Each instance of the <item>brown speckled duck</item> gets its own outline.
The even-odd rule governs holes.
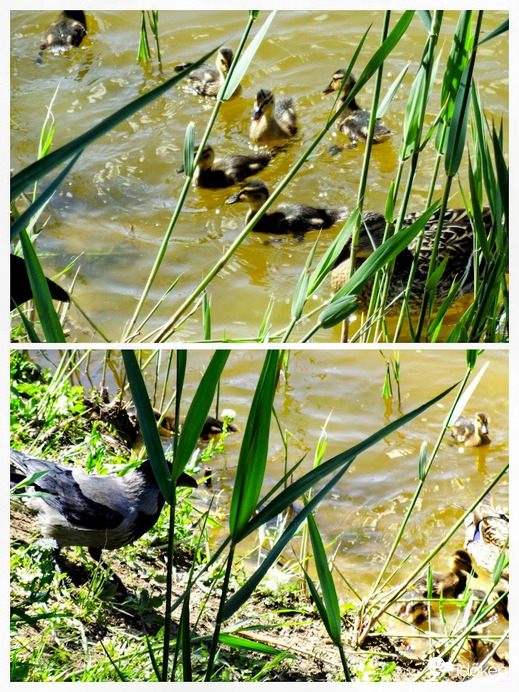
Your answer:
[[[246,178],[256,174],[267,166],[273,158],[273,154],[267,151],[252,152],[240,155],[232,155],[216,158],[212,146],[206,143],[193,176],[193,183],[199,187],[212,189],[228,187],[241,182]],[[183,166],[178,169],[179,173],[185,170]],[[197,146],[195,152],[199,151]]]
[[[284,96],[275,100],[272,91],[260,88],[256,95],[249,135],[251,140],[255,143],[275,146],[283,144],[297,133],[297,118],[292,98]]]
[[[46,49],[48,49],[55,53],[64,52],[73,47],[79,46],[87,32],[86,17],[84,11],[76,10],[78,11],[62,11],[57,18],[44,33],[41,40],[40,53]]]
[[[336,129],[347,135],[354,146],[357,141],[366,141],[369,127],[370,116],[370,112],[361,108],[353,98],[343,112],[336,122]],[[356,81],[351,73],[345,81],[346,70],[339,69],[333,75],[328,86],[323,90],[322,94],[329,94],[333,92],[339,91],[340,93],[335,110],[339,110],[349,95]],[[376,144],[387,140],[391,137],[392,132],[380,119],[376,119],[375,124],[372,141]]]
[[[495,509],[490,500],[483,500],[465,520],[465,547],[477,564],[492,574],[498,557],[504,548],[508,555],[509,524],[509,517]],[[500,577],[506,581],[509,581],[509,568],[505,567]]]
[[[189,75],[186,80],[188,88],[201,95],[212,97],[216,97],[227,76],[234,57],[232,49],[228,47],[221,47],[216,56],[215,65],[204,64],[194,69]],[[187,68],[192,63],[185,63],[174,67],[175,71],[179,72]],[[239,85],[232,96],[237,96],[241,89]]]
[[[428,591],[428,583],[426,577],[421,578],[416,584],[413,590],[409,591],[407,595],[411,598],[433,598],[456,599],[465,592],[469,575],[475,578],[479,577],[473,567],[470,555],[464,550],[456,550],[450,560],[450,571],[446,574],[434,573],[432,579],[432,587],[430,595]],[[416,625],[420,624],[427,618],[427,607],[423,607],[423,602],[409,601],[402,605],[399,611],[400,616]]]
[[[272,211],[267,211],[259,220],[254,227],[254,231],[276,234],[301,234],[308,231],[325,229],[331,226],[346,216],[348,210],[344,208],[316,208],[311,206],[295,203],[281,203]],[[245,184],[239,191],[226,200],[227,205],[241,202],[249,203],[249,210],[246,215],[245,224],[249,222],[268,199],[269,193],[267,186],[261,180],[255,179]]]
[[[473,231],[470,219],[465,209],[448,209],[444,216],[441,236],[438,250],[437,261],[447,260],[446,266],[436,286],[436,300],[440,301],[446,298],[455,280],[464,278],[457,294],[461,295],[473,289]],[[439,210],[430,217],[426,224],[414,279],[409,296],[409,306],[411,313],[419,313],[425,289],[428,267],[435,239]],[[356,257],[356,269],[360,266],[383,241],[386,224],[383,214],[373,211],[367,211],[362,214],[362,219]],[[395,259],[389,287],[387,304],[391,304],[386,314],[393,314],[400,310],[402,302],[399,297],[406,287],[417,246],[416,238]],[[350,270],[351,240],[349,240],[338,257],[331,273],[331,283],[333,291],[338,291],[346,282]],[[364,311],[368,308],[373,282],[369,282],[359,293],[358,297]],[[418,213],[408,213],[404,219],[403,226],[408,227],[420,217]],[[484,213],[483,218],[488,233],[491,227],[491,216],[488,208]]]
[[[475,413],[474,422],[462,416],[461,415],[450,428],[451,436],[459,443],[468,447],[475,447],[489,444],[491,440],[489,436],[488,421],[486,414],[482,412]]]

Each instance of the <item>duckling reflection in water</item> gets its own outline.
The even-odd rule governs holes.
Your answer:
[[[461,415],[450,428],[451,436],[458,442],[468,447],[473,447],[490,444],[491,440],[489,436],[488,419],[484,412],[475,413],[474,422],[462,416]]]
[[[79,46],[87,32],[86,19],[84,11],[76,10],[78,11],[62,11],[57,18],[44,33],[41,40],[40,51],[38,60],[41,62],[41,52],[47,49],[54,53],[65,52],[71,48]]]
[[[432,575],[432,584],[430,594],[428,587],[428,581],[426,577],[420,579],[412,590],[407,593],[408,598],[433,598],[456,599],[463,594],[467,586],[469,576],[477,578],[478,576],[473,567],[470,555],[464,550],[456,550],[450,560],[450,571],[446,574],[437,573]],[[411,600],[402,605],[398,613],[402,618],[407,620],[413,624],[418,625],[425,621],[428,614],[427,605],[423,602]]]
[[[292,97],[283,96],[275,100],[272,90],[260,89],[256,95],[249,133],[251,141],[261,144],[282,145],[297,133],[297,118]]]
[[[227,76],[233,60],[234,56],[232,49],[228,47],[221,47],[218,51],[215,61],[215,65],[203,64],[193,70],[187,78],[187,86],[195,92],[201,95],[212,97],[216,97]],[[193,63],[185,63],[174,67],[175,71],[179,72],[189,67]],[[240,84],[234,92],[233,96],[238,95],[241,90]]]
[[[306,205],[294,203],[281,203],[272,211],[267,211],[259,220],[254,227],[254,231],[276,234],[300,234],[309,231],[326,229],[345,217],[347,213],[347,208],[317,208]],[[245,202],[249,204],[249,210],[246,215],[245,224],[248,224],[269,197],[268,187],[260,180],[256,179],[245,184],[238,192],[227,199],[225,204],[232,204],[240,202]]]
[[[454,281],[462,281],[458,290],[459,296],[473,289],[473,230],[471,221],[465,209],[450,209],[445,212],[438,248],[437,262],[446,261],[445,268],[436,286],[435,296],[438,301],[445,300],[451,289]],[[408,298],[409,311],[413,314],[420,312],[427,282],[427,274],[435,239],[439,210],[428,219],[425,227],[413,281]],[[402,303],[402,295],[407,286],[413,261],[417,250],[418,239],[414,239],[394,260],[394,266],[391,276],[387,300],[387,314],[392,314],[400,310]],[[359,238],[356,255],[356,269],[383,243],[386,222],[382,214],[374,211],[365,211],[362,216]],[[337,259],[331,274],[331,283],[333,291],[338,291],[346,282],[349,276],[351,261],[351,239],[349,239]],[[357,294],[363,309],[368,310],[373,281],[371,281]],[[404,218],[403,227],[408,227],[419,219],[420,213],[409,213]],[[483,215],[486,231],[490,232],[492,221],[488,208]],[[480,265],[480,276],[483,281],[484,267]]]
[[[273,154],[267,151],[258,152],[240,155],[232,155],[219,158],[215,158],[214,149],[206,143],[193,176],[193,183],[199,187],[212,189],[228,187],[241,182],[246,178],[256,174],[267,166],[273,158]],[[184,171],[184,165],[177,170],[178,174]],[[198,151],[198,147],[195,147],[195,155]]]
[[[502,551],[508,556],[509,526],[509,517],[495,509],[490,500],[483,500],[465,520],[465,548],[472,556],[477,564],[492,574],[498,558]],[[509,578],[509,567],[505,566],[500,578],[508,582]]]
[[[369,129],[369,124],[371,115],[369,111],[362,109],[353,98],[343,112],[336,122],[336,129],[348,136],[353,147],[358,141],[366,142]],[[328,86],[323,90],[322,94],[329,94],[338,91],[340,92],[335,109],[335,113],[341,108],[356,83],[355,79],[351,73],[345,81],[346,70],[340,69],[334,73]],[[376,144],[388,140],[393,133],[378,117],[375,122],[372,142]]]

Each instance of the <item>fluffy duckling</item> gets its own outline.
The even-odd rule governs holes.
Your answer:
[[[438,263],[445,259],[447,263],[443,273],[436,286],[436,300],[440,301],[446,298],[455,280],[464,279],[459,289],[459,296],[473,289],[471,265],[473,261],[473,231],[470,219],[465,209],[448,209],[444,216],[437,258]],[[428,267],[434,244],[439,213],[437,210],[426,223],[415,274],[409,297],[409,307],[412,314],[420,311],[426,286]],[[363,212],[356,258],[356,269],[382,244],[386,225],[383,215],[374,211]],[[391,314],[400,311],[402,301],[399,297],[406,287],[417,246],[416,238],[395,259],[390,283],[387,304],[392,303],[386,314]],[[331,283],[333,291],[338,291],[346,282],[350,270],[351,240],[349,240],[338,257],[331,273]],[[371,295],[372,283],[370,281],[358,295],[363,309],[367,309]],[[403,226],[407,227],[416,221],[419,216],[417,213],[409,213],[404,217]],[[490,231],[492,222],[490,211],[485,209],[483,216],[487,232]]]
[[[359,141],[366,141],[369,127],[370,116],[370,112],[361,108],[353,98],[336,122],[336,129],[342,132],[348,136],[353,147]],[[336,91],[340,92],[335,111],[339,110],[349,95],[356,82],[355,78],[350,74],[344,83],[346,70],[340,69],[334,73],[328,86],[323,90],[322,94],[329,94]],[[376,144],[383,142],[390,138],[392,132],[381,120],[376,118],[372,141]]]
[[[249,133],[251,141],[261,144],[281,145],[297,133],[297,118],[292,98],[283,96],[275,100],[272,91],[260,88],[256,95]]]
[[[187,83],[188,87],[197,93],[205,96],[216,97],[227,76],[234,57],[232,49],[228,47],[221,47],[216,56],[215,65],[204,64],[193,70],[187,78]],[[185,63],[174,67],[175,71],[180,72],[188,67],[193,63]],[[238,86],[233,95],[237,95],[242,87]]]
[[[472,556],[476,563],[492,574],[499,555],[508,543],[509,537],[509,517],[497,511],[490,500],[483,500],[465,520],[465,548]],[[506,567],[500,577],[508,582],[510,568]]]
[[[264,169],[272,160],[273,154],[267,151],[256,152],[244,155],[232,155],[219,158],[215,158],[214,149],[206,143],[193,176],[193,183],[200,187],[214,189],[228,187],[238,183]],[[183,172],[185,166],[181,166],[177,172]],[[197,146],[195,152],[199,151]]]
[[[412,598],[435,598],[456,599],[465,592],[468,576],[479,577],[473,568],[470,555],[464,550],[456,550],[450,560],[450,570],[447,574],[433,573],[431,594],[428,593],[428,583],[426,577],[420,579],[408,594]],[[426,604],[421,601],[408,601],[402,605],[398,614],[417,626],[426,620],[428,612]]]
[[[73,47],[79,46],[87,32],[86,19],[84,11],[62,11],[57,18],[45,32],[42,37],[40,48],[40,55],[43,50],[48,49],[55,53],[64,52]]]
[[[458,442],[467,447],[475,447],[489,444],[491,440],[489,436],[488,421],[486,414],[481,412],[476,413],[473,422],[461,415],[457,420],[450,428],[451,436]]]
[[[498,589],[490,594],[487,604],[493,603],[495,613],[509,622],[508,595],[503,589]],[[485,591],[476,589],[471,592],[470,607],[470,616],[474,615],[478,609],[481,602],[485,596]],[[490,619],[493,615],[490,613],[485,620]],[[498,599],[502,596],[501,600]]]
[[[33,294],[28,275],[27,267],[24,258],[11,254],[10,257],[10,284],[11,310],[15,309],[16,305],[20,306],[33,298]],[[56,283],[50,279],[46,278],[47,283],[51,297],[56,300],[64,302],[70,302],[70,298],[67,292]]]
[[[325,229],[331,226],[346,216],[347,208],[320,208],[294,203],[282,203],[272,211],[267,211],[256,224],[253,230],[260,232],[264,232],[276,234],[301,234],[308,231]],[[233,204],[239,202],[245,202],[249,204],[249,210],[246,216],[245,225],[249,222],[268,199],[269,193],[267,186],[260,180],[254,179],[245,184],[238,192],[226,200],[226,204]]]

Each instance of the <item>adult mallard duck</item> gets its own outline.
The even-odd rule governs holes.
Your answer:
[[[331,226],[346,216],[348,210],[344,208],[317,208],[306,205],[294,203],[282,203],[272,211],[267,211],[259,220],[253,230],[260,232],[264,232],[276,234],[301,234],[308,231],[325,229]],[[245,184],[238,192],[226,200],[227,205],[239,202],[249,203],[249,210],[246,216],[245,225],[249,222],[268,199],[269,193],[267,186],[260,179],[254,179]]]
[[[369,123],[371,115],[369,111],[360,108],[354,97],[343,112],[336,122],[336,129],[347,135],[354,146],[357,141],[366,141],[369,127]],[[328,86],[323,90],[322,94],[329,94],[339,90],[340,94],[334,111],[339,110],[349,95],[356,82],[355,78],[350,74],[345,81],[346,70],[340,69],[334,73]],[[378,117],[376,120],[372,139],[373,143],[380,143],[385,141],[390,138],[392,132]]]
[[[447,574],[435,573],[432,577],[432,586],[430,594],[428,588],[428,581],[426,577],[421,578],[407,595],[411,598],[433,598],[456,599],[465,592],[469,576],[477,578],[478,576],[473,567],[470,555],[464,550],[456,550],[450,559],[450,570]],[[421,624],[427,617],[427,608],[423,602],[411,600],[402,605],[399,611],[400,616],[416,625]]]
[[[205,96],[216,97],[227,76],[234,57],[232,49],[228,47],[221,47],[216,56],[215,65],[203,64],[192,71],[186,80],[188,87],[197,93]],[[188,67],[193,63],[185,63],[174,67],[175,71],[180,72]],[[233,95],[237,95],[242,87],[238,86]]]
[[[437,257],[438,263],[445,259],[446,267],[437,284],[435,296],[437,300],[445,300],[455,280],[463,280],[457,293],[461,295],[473,289],[473,231],[470,218],[465,209],[450,209],[445,212]],[[435,239],[439,210],[430,217],[426,224],[413,282],[409,296],[409,309],[413,314],[420,311],[426,284],[428,268]],[[414,239],[395,259],[387,300],[388,307],[387,314],[398,312],[401,306],[401,295],[407,285],[414,256],[416,252],[418,239]],[[374,211],[365,211],[362,216],[360,233],[356,256],[356,270],[382,243],[386,226],[383,215]],[[338,291],[345,283],[350,273],[351,240],[349,240],[338,257],[331,273],[331,283],[333,291]],[[369,282],[357,296],[363,309],[368,309],[373,282]],[[404,219],[403,226],[407,227],[418,219],[419,213],[408,213]],[[488,208],[483,215],[484,222],[488,232],[491,226],[491,216]]]
[[[206,143],[193,176],[194,185],[204,188],[223,188],[236,184],[257,173],[268,165],[273,158],[273,154],[267,151],[256,152],[240,155],[231,155],[220,158],[215,158],[213,147]],[[184,172],[184,166],[178,168],[178,172]],[[197,146],[195,152],[199,151]]]
[[[272,91],[260,88],[256,95],[250,130],[250,138],[253,142],[261,144],[265,143],[274,146],[283,144],[297,133],[297,118],[292,98],[283,96],[275,100]]]
[[[79,46],[87,32],[86,19],[84,11],[62,11],[56,19],[44,33],[41,40],[40,51],[40,55],[43,50],[49,49],[53,52],[64,52],[73,47]]]
[[[462,416],[461,415],[450,428],[451,436],[458,442],[468,447],[475,447],[489,444],[491,440],[489,436],[488,421],[487,417],[485,413],[480,412],[475,414],[474,422]]]
[[[508,556],[509,522],[508,516],[496,510],[490,500],[483,500],[465,520],[465,548],[472,556],[477,564],[492,574],[499,555],[504,548]],[[509,569],[507,565],[500,576],[504,581],[509,581]]]

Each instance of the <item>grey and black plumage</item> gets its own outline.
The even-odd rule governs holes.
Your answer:
[[[20,306],[33,298],[33,294],[28,275],[27,267],[24,258],[11,254],[10,257],[10,286],[11,310],[15,309],[16,305]],[[64,302],[69,302],[70,298],[67,292],[56,283],[50,279],[46,278],[47,285],[49,289],[51,297],[56,300]]]
[[[283,96],[275,99],[272,91],[265,89],[260,89],[256,95],[249,133],[251,141],[261,144],[282,145],[297,133],[297,117],[292,97]]]
[[[456,421],[450,428],[451,436],[458,442],[468,447],[475,447],[489,444],[491,440],[489,436],[488,419],[484,412],[476,413],[473,421],[461,416]]]
[[[268,210],[255,225],[254,231],[276,234],[299,234],[314,230],[320,230],[328,228],[345,217],[348,212],[347,208],[321,208],[295,203],[280,203],[273,211]],[[243,185],[239,191],[226,200],[227,205],[242,202],[248,203],[249,207],[245,221],[246,225],[270,196],[267,186],[260,179],[254,179]]]
[[[346,107],[336,122],[336,129],[342,132],[348,136],[353,145],[358,141],[366,141],[369,129],[369,124],[371,115],[369,111],[361,109],[354,97]],[[322,94],[329,94],[338,91],[340,92],[335,109],[335,111],[339,110],[349,95],[356,82],[355,78],[350,74],[345,81],[346,70],[340,69],[334,73],[328,86],[323,90]],[[383,142],[389,139],[393,133],[378,117],[375,122],[374,130],[372,138],[372,142],[376,144]]]
[[[204,148],[193,176],[193,183],[199,187],[213,189],[229,187],[238,183],[264,169],[273,160],[273,154],[268,151],[253,152],[246,154],[227,155],[216,159],[212,145],[206,144]],[[184,172],[184,166],[178,168],[178,172]],[[199,151],[197,146],[195,152]]]
[[[189,75],[186,80],[188,87],[197,93],[205,96],[216,97],[227,76],[233,60],[234,56],[232,49],[228,47],[221,47],[216,56],[214,65],[204,63],[200,66],[194,69]],[[189,67],[193,63],[184,63],[174,67],[175,71],[179,72]],[[238,95],[241,89],[240,84],[234,92],[233,96]]]
[[[498,558],[503,550],[508,556],[509,524],[509,517],[495,508],[490,499],[484,499],[465,520],[465,547],[477,564],[492,574]],[[502,572],[501,577],[504,581],[509,581],[509,570],[508,565]]]
[[[99,560],[103,549],[112,550],[130,544],[152,528],[158,519],[165,501],[153,474],[151,463],[147,460],[124,476],[98,475],[88,474],[80,468],[68,466],[38,458],[17,450],[11,449],[10,479],[13,486],[25,480],[34,473],[46,472],[23,490],[30,495],[23,500],[29,508],[36,512],[42,535],[55,541],[59,548],[66,546],[85,546],[93,558]],[[197,488],[196,480],[183,472],[177,480],[177,486]],[[40,498],[31,493],[45,493]]]
[[[465,209],[448,209],[445,213],[438,247],[437,262],[446,261],[446,266],[436,286],[436,300],[445,300],[454,282],[461,280],[458,295],[466,293],[473,289],[474,240],[471,220]],[[412,314],[420,311],[426,286],[428,268],[433,248],[439,215],[437,210],[426,223],[408,303]],[[383,215],[374,211],[365,211],[362,216],[359,240],[356,255],[356,269],[382,244],[386,225]],[[395,259],[389,287],[387,303],[392,303],[386,314],[390,314],[399,311],[402,303],[399,297],[407,286],[413,260],[417,250],[417,237]],[[345,283],[349,275],[351,262],[351,240],[349,240],[338,257],[331,273],[331,283],[333,291],[338,291]],[[358,297],[363,309],[368,309],[372,286],[372,280],[363,288]],[[416,222],[420,215],[413,212],[404,216],[403,227],[407,227]],[[492,221],[490,212],[487,208],[482,215],[487,233],[491,231]],[[484,279],[484,265],[482,261],[479,266],[481,279]]]
[[[40,52],[47,49],[55,53],[64,52],[73,47],[79,46],[87,33],[87,26],[86,17],[84,11],[77,10],[75,11],[62,11],[56,19],[44,33],[41,40]]]

